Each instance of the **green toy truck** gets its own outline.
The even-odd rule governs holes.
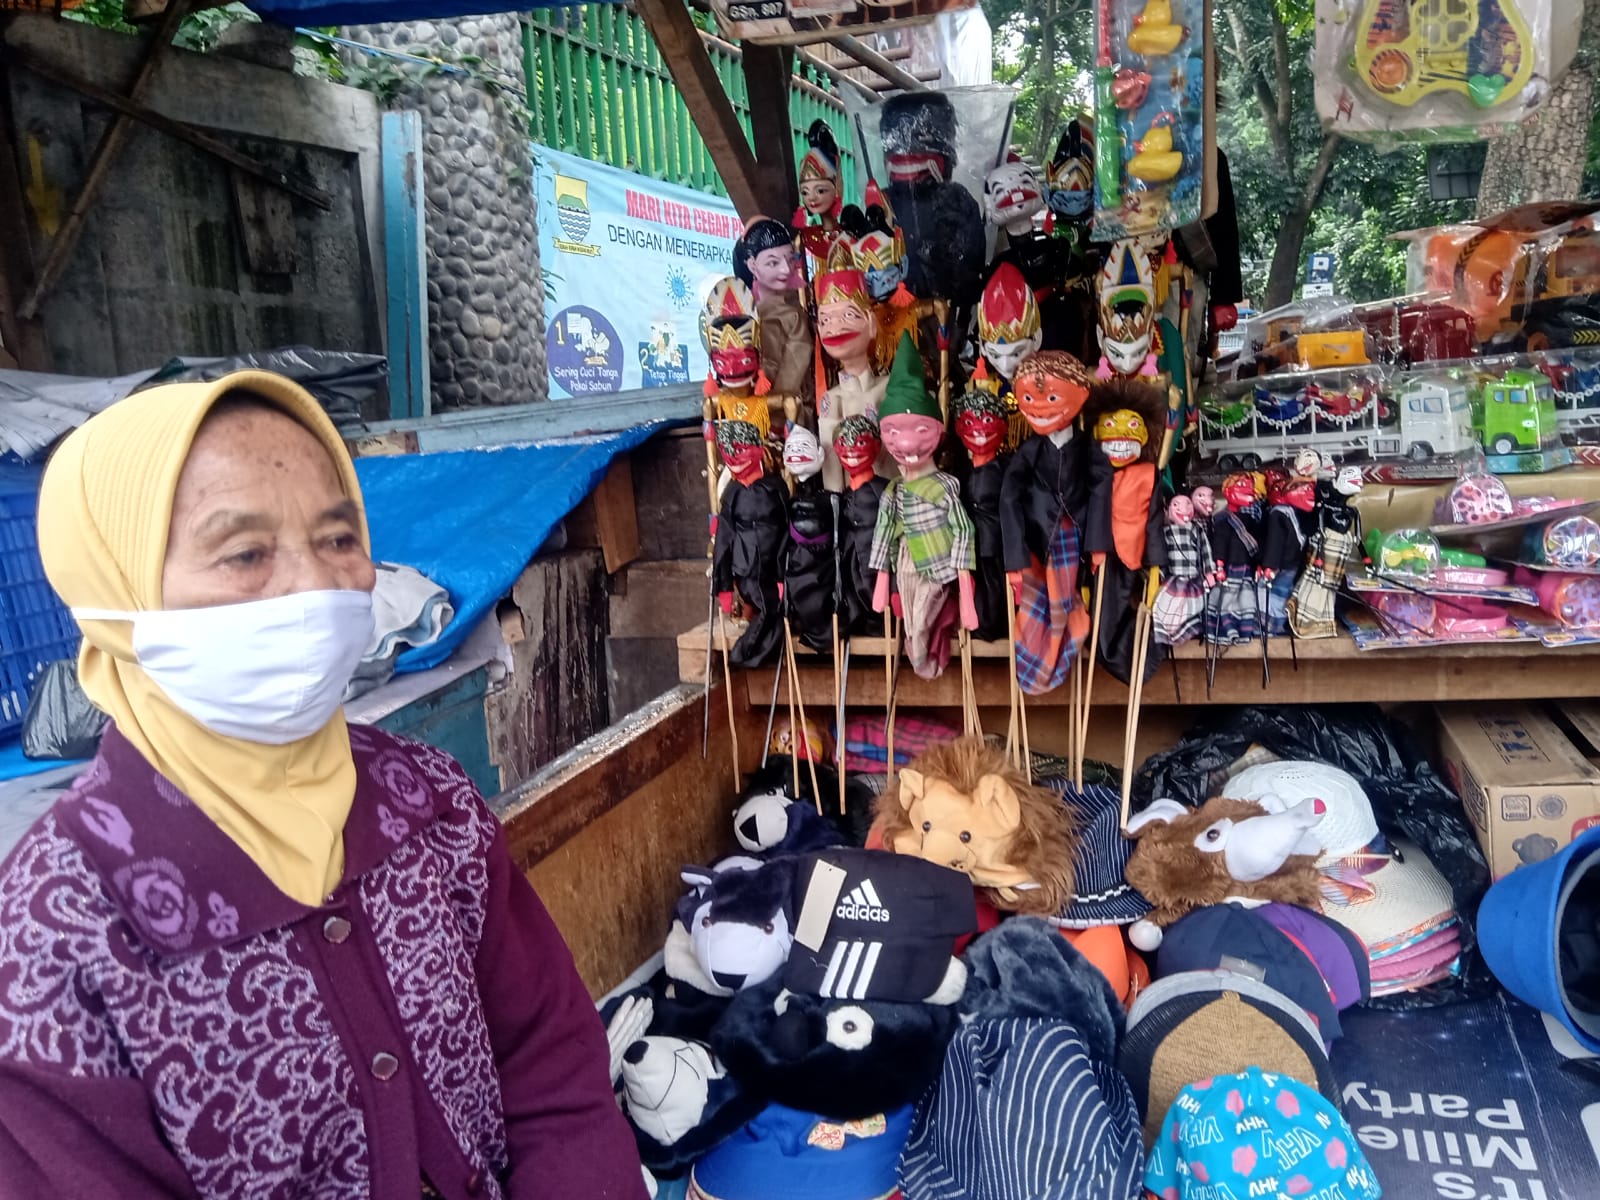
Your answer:
[[[1539,451],[1557,443],[1559,439],[1553,389],[1547,376],[1541,372],[1512,368],[1498,378],[1485,380],[1474,393],[1472,403],[1474,427],[1487,454],[1502,455]]]

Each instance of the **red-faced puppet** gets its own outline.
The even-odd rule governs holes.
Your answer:
[[[1075,426],[1088,399],[1093,380],[1083,363],[1063,351],[1040,351],[1023,360],[1012,379],[1019,409],[1034,433],[1010,457],[1003,484],[1001,510],[1004,563],[1018,600],[1017,665],[1019,682],[1030,695],[1043,695],[1066,682],[1076,650],[1089,630],[1089,620],[1078,594],[1079,559],[1083,550],[1082,531],[1088,512],[1091,439]]]
[[[955,431],[971,459],[972,468],[962,484],[962,498],[974,526],[977,564],[974,580],[974,597],[978,620],[976,636],[984,640],[997,640],[1008,635],[1008,587],[1005,576],[1000,510],[1006,465],[1001,455],[1008,431],[1008,414],[1004,402],[987,390],[975,388],[955,398],[951,409]]]
[[[775,659],[784,636],[779,590],[788,536],[788,491],[779,475],[764,470],[765,448],[759,430],[747,421],[718,421],[715,432],[722,459],[732,475],[720,501],[713,552],[712,581],[725,615],[732,613],[735,590],[742,601],[750,624],[729,652],[732,664],[743,667],[757,667]]]
[[[832,446],[846,478],[846,489],[841,497],[838,534],[839,568],[838,601],[841,637],[876,632],[877,625],[872,606],[877,574],[870,567],[871,549],[883,492],[887,481],[876,473],[876,464],[883,448],[875,416],[863,414],[842,419],[833,430]]]

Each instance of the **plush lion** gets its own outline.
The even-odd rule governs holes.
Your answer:
[[[873,837],[895,853],[911,855],[963,872],[1001,910],[1053,917],[1071,898],[1077,835],[1073,813],[1054,791],[1030,784],[1003,752],[974,736],[932,746],[897,775],[896,784],[877,799]]]

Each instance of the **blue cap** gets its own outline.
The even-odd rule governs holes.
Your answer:
[[[1478,911],[1477,936],[1486,963],[1502,985],[1518,999],[1557,1018],[1589,1053],[1600,1053],[1600,988],[1596,987],[1592,961],[1600,909],[1600,826],[1587,830],[1552,858],[1520,867],[1491,886]],[[1574,987],[1586,967],[1591,974],[1584,988]]]
[[[877,1200],[896,1191],[898,1163],[911,1129],[913,1111],[910,1105],[866,1120],[838,1122],[773,1103],[699,1161],[693,1168],[690,1196],[698,1194],[713,1200]]]

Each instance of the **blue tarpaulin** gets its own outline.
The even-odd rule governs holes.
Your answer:
[[[535,552],[602,478],[614,457],[637,446],[670,423],[662,421],[603,437],[517,447],[358,459],[356,463],[370,523],[375,558],[412,566],[449,592],[456,615],[435,644],[405,652],[396,663],[398,672],[426,670],[446,660],[484,614],[506,595]]]

